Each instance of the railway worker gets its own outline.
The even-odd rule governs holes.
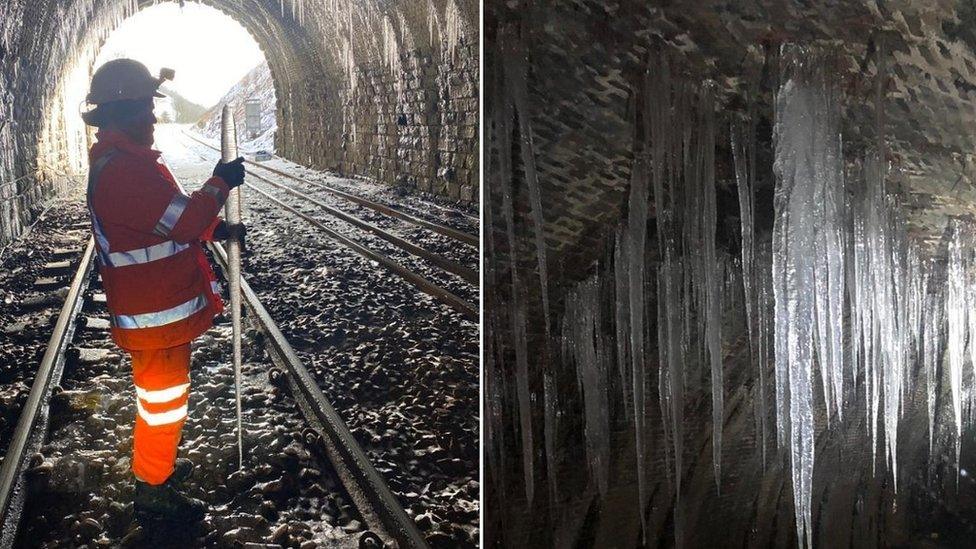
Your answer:
[[[188,196],[181,193],[172,174],[159,159],[161,153],[152,149],[155,119],[153,108],[160,84],[174,75],[166,69],[155,79],[143,64],[126,58],[107,62],[94,74],[87,100],[89,108],[82,116],[86,124],[97,127],[97,141],[89,151],[90,171],[87,196],[103,284],[107,298],[113,341],[130,355],[136,399],[132,469],[135,477],[134,508],[140,514],[179,520],[199,520],[205,513],[205,503],[184,494],[179,485],[192,471],[192,462],[176,458],[182,429],[188,411],[190,342],[212,326],[213,317],[223,310],[216,279],[201,246],[201,241],[235,238],[243,242],[244,228],[240,225],[229,226],[217,216],[231,190],[244,182],[243,158],[219,164],[202,188]]]

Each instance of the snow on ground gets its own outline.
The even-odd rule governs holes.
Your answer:
[[[412,190],[388,185],[363,177],[351,177],[341,176],[331,172],[316,170],[290,161],[281,157],[276,156],[269,160],[260,162],[265,166],[283,171],[303,178],[308,181],[320,183],[354,194],[363,198],[408,211],[412,214],[424,218],[435,219],[453,228],[475,234],[479,233],[479,218],[477,210],[464,207],[435,196],[415,194]],[[273,152],[273,130],[269,130],[264,136],[253,141],[239,144],[239,148],[252,160],[255,152],[262,150]],[[170,125],[175,129],[187,130],[197,137],[219,147],[219,135],[214,137],[202,135],[197,127]],[[264,139],[268,140],[267,145],[261,144]]]
[[[199,132],[211,138],[218,138],[220,134],[221,114],[224,105],[229,104],[233,107],[242,149],[249,152],[264,150],[274,153],[274,134],[277,128],[276,113],[276,98],[273,80],[267,62],[257,66],[228,91],[220,101],[203,115],[196,125]],[[251,140],[245,128],[246,115],[245,103],[249,99],[259,99],[262,106],[262,133]]]

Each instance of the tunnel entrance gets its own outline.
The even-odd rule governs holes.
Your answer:
[[[189,546],[272,544],[283,546],[476,546],[479,534],[478,372],[479,220],[474,211],[478,186],[478,9],[474,1],[434,0],[406,4],[377,1],[207,0],[183,9],[219,9],[248,31],[264,54],[276,101],[272,159],[246,158],[244,175],[236,170],[212,177],[221,150],[202,128],[158,123],[154,138],[163,163],[119,133],[102,136],[132,150],[101,150],[105,164],[123,174],[101,187],[101,199],[84,200],[89,129],[78,125],[78,106],[99,55],[136,55],[112,47],[113,31],[180,6],[172,2],[101,0],[51,1],[13,0],[0,4],[0,183],[0,370],[0,546],[56,545]],[[138,445],[135,425],[183,429],[177,453],[194,465],[179,465],[180,494],[203,502],[202,506],[177,496],[153,499],[171,484],[147,488],[134,480],[145,445]],[[244,232],[218,220],[231,183],[237,183],[248,251],[240,262],[245,306],[242,362],[234,360],[237,337],[217,304],[230,302],[227,241]],[[117,338],[121,330],[159,330],[185,342],[167,365],[191,372],[167,387],[135,381],[137,355]],[[168,500],[199,519],[193,527],[154,520],[173,518]],[[161,100],[156,115],[178,119],[183,108]],[[187,319],[203,319],[196,335],[174,335]],[[165,58],[149,66],[175,65],[178,84],[188,70]],[[96,242],[92,220],[114,217],[104,224]],[[184,12],[174,40],[192,23]],[[113,293],[123,279],[133,295]],[[125,244],[115,229],[141,241]],[[168,444],[161,474],[174,456]],[[194,90],[176,88],[182,97],[193,100]]]
[[[433,0],[413,6],[343,0],[322,3],[297,0],[206,0],[198,3],[222,11],[248,30],[266,56],[277,99],[275,149],[278,154],[304,165],[399,187],[470,207],[477,204],[479,192],[478,105],[479,60],[477,2],[466,0]],[[174,4],[145,0],[78,0],[56,3],[41,3],[18,0],[0,6],[0,68],[4,76],[0,91],[0,243],[22,233],[36,217],[46,199],[71,186],[82,160],[77,113],[77,92],[69,83],[83,79],[110,33],[144,8],[173,9]],[[201,7],[181,1],[188,9]]]
[[[144,64],[154,76],[164,68],[174,69],[177,77],[160,88],[166,97],[155,99],[155,114],[159,124],[180,124],[185,129],[193,126],[206,137],[218,137],[221,109],[226,103],[231,105],[241,126],[242,147],[249,151],[256,147],[273,151],[276,124],[277,103],[273,80],[266,58],[255,40],[238,22],[219,10],[203,4],[182,4],[175,2],[163,2],[144,7],[124,20],[111,33],[100,47],[93,63],[81,59],[67,74],[59,101],[65,114],[64,122],[51,128],[63,132],[63,153],[68,173],[80,176],[87,172],[87,151],[93,139],[78,114],[84,103],[92,73],[108,61],[120,58],[134,59]],[[59,142],[56,135],[41,139],[55,148]],[[245,110],[253,113],[249,119]]]
[[[272,544],[284,547],[474,547],[479,536],[478,358],[479,265],[478,170],[478,8],[474,1],[208,0],[199,3],[114,0],[13,1],[0,2],[0,182],[10,182],[0,197],[0,341],[0,546],[107,544],[113,546],[195,546]],[[182,84],[209,80],[228,59],[192,60],[209,71],[198,78],[174,56],[183,48],[198,56],[189,33],[240,51],[212,27],[194,31],[203,10],[219,10],[248,32],[268,63],[263,83],[274,89],[276,129],[270,159],[250,158],[213,176],[221,152],[204,128],[188,133],[179,123],[154,126],[155,154],[147,150],[149,116],[137,118],[122,132],[103,132],[93,154],[104,170],[90,189],[85,183],[91,130],[80,125],[77,111],[94,68],[116,54],[177,69],[170,100],[156,103],[159,120],[187,116],[176,96],[207,106],[227,90],[218,88],[211,97]],[[247,242],[240,264],[244,319],[219,305],[234,303],[234,240]],[[155,44],[145,55],[114,42],[126,33]],[[241,225],[220,215],[239,196]],[[145,354],[125,337],[156,336]],[[169,11],[177,30],[156,28]],[[128,30],[144,19],[151,28]],[[237,133],[249,138],[244,120]]]

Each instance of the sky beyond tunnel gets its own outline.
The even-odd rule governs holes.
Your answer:
[[[108,60],[120,57],[128,57],[144,62],[155,76],[161,67],[175,68],[177,78],[167,85],[190,100],[207,107],[214,105],[224,93],[251,69],[265,60],[263,54],[250,34],[238,23],[220,11],[204,5],[188,3],[182,9],[176,2],[168,2],[144,9],[123,22],[110,36],[99,53],[95,65],[96,69]]]

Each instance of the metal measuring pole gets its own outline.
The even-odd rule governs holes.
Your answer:
[[[242,330],[241,303],[241,255],[240,242],[233,238],[227,241],[228,269],[227,277],[228,278],[233,332],[233,352],[235,381],[237,432],[239,455],[239,469],[243,469],[243,454],[241,408],[241,398]],[[225,105],[222,112],[221,129],[221,143],[222,161],[226,163],[235,160],[238,156],[237,138],[234,114],[229,105]],[[225,206],[225,223],[238,225],[241,221],[241,186],[230,191]]]

